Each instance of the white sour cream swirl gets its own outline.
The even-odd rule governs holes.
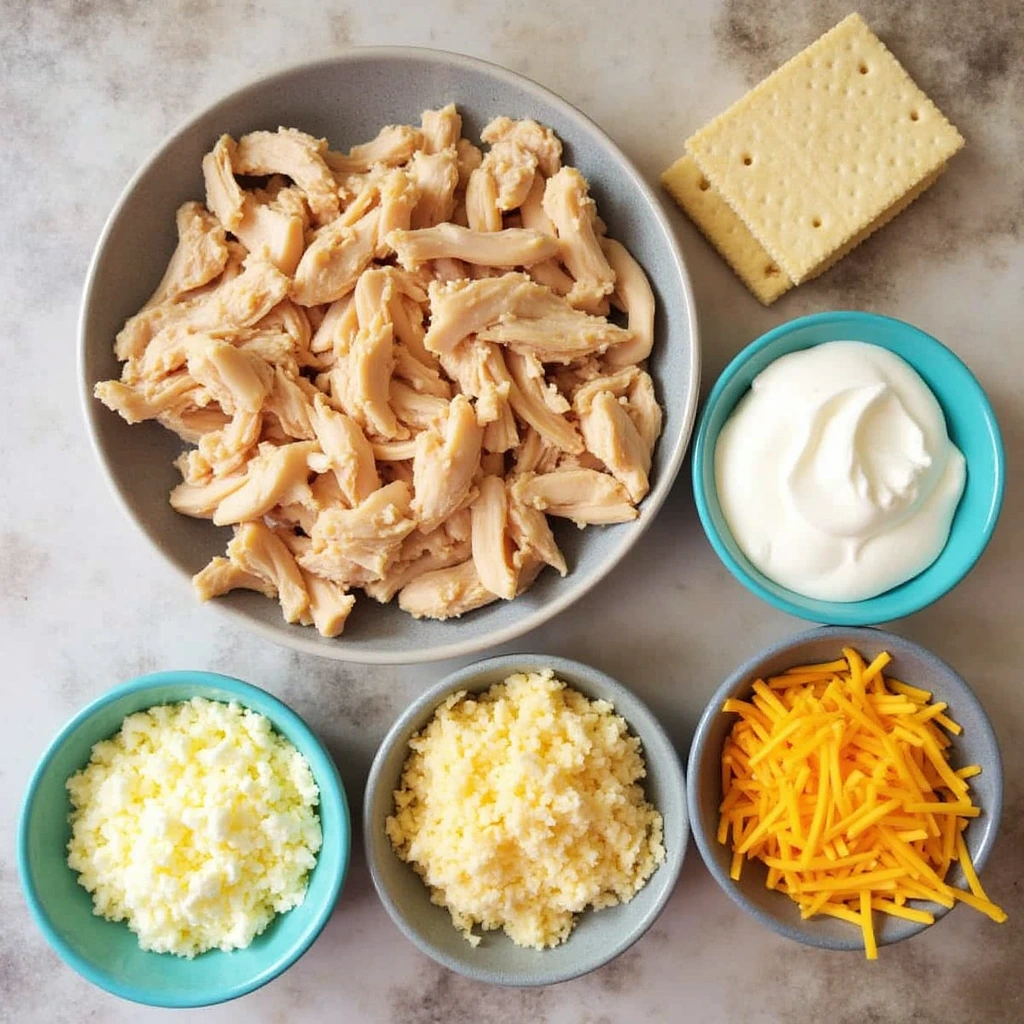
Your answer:
[[[723,514],[740,549],[759,571],[782,586],[814,599],[849,602],[871,598],[919,574],[937,558],[944,546],[966,480],[966,459],[948,438],[942,409],[916,370],[888,350],[862,342],[835,341],[780,357],[757,377],[720,432],[715,451],[716,486]]]

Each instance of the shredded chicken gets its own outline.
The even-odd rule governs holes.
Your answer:
[[[548,517],[568,518],[580,526],[629,521],[646,493],[662,416],[651,377],[641,366],[655,343],[655,298],[640,264],[606,232],[582,174],[562,163],[562,143],[550,129],[528,119],[494,118],[481,132],[482,148],[463,136],[460,112],[452,105],[424,112],[419,125],[386,125],[374,139],[337,153],[323,140],[291,128],[220,137],[202,162],[206,202],[186,202],[177,210],[177,246],[147,305],[125,323],[114,342],[122,377],[96,384],[95,397],[130,423],[154,419],[190,445],[173,463],[182,476],[168,499],[178,513],[235,528],[225,555],[215,557],[193,577],[196,595],[205,601],[240,588],[278,599],[287,622],[314,626],[324,637],[340,637],[356,604],[355,590],[421,618],[450,619],[523,593],[546,565],[564,576],[569,570]],[[606,319],[612,304],[627,316],[625,329]]]

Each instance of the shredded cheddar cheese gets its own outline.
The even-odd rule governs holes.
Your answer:
[[[935,920],[931,912],[906,905],[909,900],[928,900],[950,908],[959,900],[1002,923],[1006,912],[990,901],[978,879],[962,834],[971,820],[982,812],[972,801],[968,780],[982,771],[977,764],[954,770],[948,761],[949,735],[963,732],[944,702],[932,702],[931,692],[884,676],[891,657],[883,652],[868,665],[855,650],[843,648],[843,659],[793,668],[782,675],[754,682],[751,700],[726,699],[722,710],[739,716],[722,749],[722,789],[717,841],[732,844],[731,878],[739,880],[745,860],[758,859],[767,866],[766,887],[785,893],[799,905],[804,920],[820,913],[847,921],[861,928],[867,959],[878,958],[873,913],[878,912],[929,925]],[[960,864],[969,892],[945,883],[952,863]]]

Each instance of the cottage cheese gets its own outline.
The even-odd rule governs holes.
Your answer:
[[[305,757],[273,730],[267,718],[243,707],[197,698],[184,703],[154,707],[126,718],[114,738],[95,744],[89,764],[67,781],[72,807],[68,863],[93,898],[95,913],[113,921],[125,920],[143,949],[191,957],[210,949],[230,950],[247,947],[276,915],[301,904],[323,835],[315,809],[320,795]]]
[[[397,854],[412,865],[432,890],[432,901],[447,908],[456,926],[474,946],[481,940],[471,929],[503,929],[516,944],[543,949],[566,940],[578,913],[589,906],[598,909],[630,900],[664,859],[661,815],[646,801],[640,781],[646,773],[639,742],[607,701],[591,701],[546,672],[514,675],[480,695],[455,694],[443,704],[429,724],[409,742],[411,750],[386,828]]]

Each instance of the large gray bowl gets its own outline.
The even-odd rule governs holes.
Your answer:
[[[569,659],[532,654],[519,654],[497,657],[465,667],[440,681],[404,712],[388,732],[371,765],[363,806],[364,842],[372,879],[385,908],[403,933],[424,952],[448,968],[479,981],[518,987],[549,985],[587,974],[623,953],[649,929],[671,896],[683,863],[689,835],[684,779],[680,759],[664,730],[643,703],[625,687],[598,670]],[[542,951],[517,947],[503,932],[487,931],[474,949],[453,926],[448,911],[432,903],[428,888],[412,867],[398,858],[385,832],[385,820],[393,811],[393,794],[399,783],[411,736],[426,725],[448,695],[463,690],[476,694],[514,673],[536,671],[551,668],[557,677],[590,698],[608,700],[640,740],[647,771],[644,783],[647,798],[663,816],[666,859],[629,903],[582,914],[569,938],[559,946]]]
[[[766,867],[758,861],[745,861],[739,883],[730,878],[731,846],[718,843],[716,834],[722,797],[720,752],[737,716],[721,712],[727,698],[749,699],[755,680],[777,674],[797,665],[819,663],[835,659],[844,645],[854,647],[869,661],[885,650],[893,656],[891,675],[905,682],[933,692],[933,700],[948,702],[950,715],[963,726],[962,736],[952,738],[951,763],[956,767],[977,763],[983,772],[971,780],[972,797],[983,813],[971,822],[963,835],[973,862],[980,873],[995,842],[1002,808],[1003,776],[998,744],[987,715],[969,685],[950,666],[926,649],[895,634],[872,628],[830,626],[804,632],[775,643],[737,669],[717,690],[700,719],[690,752],[687,773],[688,804],[694,837],[705,864],[730,898],[764,924],[787,937],[806,944],[834,950],[864,950],[860,931],[852,924],[822,915],[802,921],[798,907],[786,894],[765,888]],[[921,932],[927,926],[880,913],[873,916],[878,945],[894,943]],[[916,900],[913,905],[932,912],[936,920],[948,912],[947,907]],[[946,878],[950,884],[965,888],[965,878],[956,864]]]
[[[656,346],[649,365],[665,412],[664,431],[654,455],[651,489],[635,522],[580,531],[565,523],[556,533],[571,570],[566,580],[547,570],[528,593],[512,602],[499,602],[452,622],[415,621],[397,608],[360,599],[341,638],[326,640],[310,628],[285,624],[276,603],[250,592],[236,592],[212,603],[270,639],[314,654],[350,661],[397,663],[457,657],[506,641],[540,625],[591,589],[632,547],[664,501],[681,464],[692,428],[699,384],[699,351],[694,303],[682,257],[659,202],[635,168],[600,129],[573,107],[539,85],[504,69],[465,56],[419,48],[364,48],[322,61],[299,66],[254,82],[201,112],[174,134],[130,181],[104,229],[87,276],[80,321],[80,373],[87,420],[95,448],[122,507],[179,572],[182,601],[192,600],[186,580],[225,547],[231,531],[176,514],[166,500],[177,475],[171,464],[182,448],[177,437],[154,423],[130,426],[91,397],[95,382],[120,375],[112,349],[114,335],[155,289],[175,245],[174,211],[181,202],[204,196],[200,160],[220,135],[288,125],[328,138],[339,149],[372,137],[385,123],[417,123],[423,109],[455,101],[463,114],[465,134],[473,138],[492,116],[531,117],[551,126],[565,142],[565,159],[585,173],[611,234],[629,247],[648,273],[657,298]]]

